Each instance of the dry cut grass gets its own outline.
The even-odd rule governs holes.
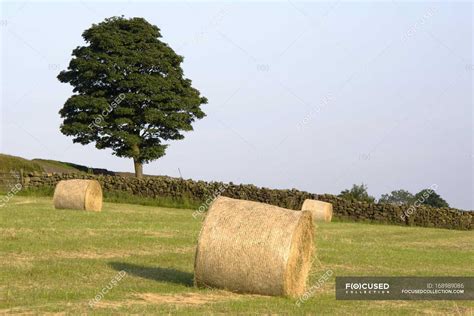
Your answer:
[[[335,301],[334,277],[355,275],[414,276],[474,276],[474,232],[351,223],[317,223],[315,244],[317,256],[313,260],[308,285],[315,284],[326,271],[333,270],[333,276],[315,292],[313,296],[298,308],[295,300],[286,298],[236,294],[212,289],[198,289],[193,286],[194,252],[201,223],[192,217],[193,210],[165,208],[125,204],[105,203],[103,212],[85,212],[53,209],[51,198],[16,196],[0,210],[0,314],[92,313],[97,314],[173,314],[188,315],[229,314],[345,315],[473,315],[474,301]],[[93,308],[88,304],[105,288],[107,292]],[[113,278],[123,271],[125,276],[107,289]]]

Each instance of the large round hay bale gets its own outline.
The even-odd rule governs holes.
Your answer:
[[[312,212],[313,220],[318,221],[320,221],[331,222],[332,218],[333,211],[333,207],[331,203],[324,202],[318,200],[306,199],[303,204],[302,209],[302,211],[308,211]]]
[[[74,209],[92,211],[101,211],[102,207],[102,190],[99,182],[95,180],[89,180],[76,179],[72,180],[61,180],[56,186],[53,199],[55,209]]]
[[[261,203],[220,197],[213,202],[209,209],[201,230],[195,257],[195,285],[200,286],[207,286],[220,288],[236,292],[269,295],[279,295],[295,297],[304,293],[307,278],[311,265],[311,259],[313,248],[313,225],[310,212],[295,211]]]

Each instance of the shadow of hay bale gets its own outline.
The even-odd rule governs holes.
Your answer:
[[[193,273],[186,272],[174,269],[157,267],[151,267],[121,262],[110,262],[109,266],[118,271],[124,271],[128,274],[156,281],[172,283],[184,285],[189,287],[193,287],[193,280],[194,276]]]

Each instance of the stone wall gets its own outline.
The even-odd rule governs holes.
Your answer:
[[[418,206],[410,216],[404,216],[409,206],[396,206],[387,204],[367,203],[342,199],[336,196],[327,194],[319,195],[297,190],[283,190],[262,188],[251,185],[238,185],[231,183],[195,181],[163,176],[149,177],[142,179],[137,179],[133,177],[126,177],[107,175],[79,174],[62,174],[30,173],[23,176],[23,180],[25,188],[54,187],[59,180],[80,178],[89,179],[97,179],[105,191],[123,191],[134,195],[153,198],[157,197],[186,198],[202,203],[216,195],[216,192],[228,197],[256,201],[296,210],[300,209],[305,199],[309,198],[322,200],[333,204],[335,218],[351,221],[364,221],[390,224],[414,226],[435,227],[451,229],[473,230],[472,220],[473,212],[463,211],[451,208],[436,208],[425,206]]]

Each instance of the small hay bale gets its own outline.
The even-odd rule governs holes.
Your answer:
[[[89,180],[76,179],[72,180],[61,180],[56,186],[53,199],[54,207],[57,209],[74,209],[92,211],[101,211],[102,207],[102,190],[99,182],[95,180]]]
[[[311,258],[313,250],[313,225],[310,212],[295,211],[257,202],[220,197],[213,202],[209,209],[201,230],[195,256],[195,285],[200,286],[206,286],[220,288],[236,292],[257,294],[295,297],[304,293],[308,274],[311,266]]]
[[[308,211],[312,212],[313,220],[318,221],[320,221],[331,222],[332,218],[333,211],[333,207],[331,203],[324,202],[318,200],[306,199],[303,204],[302,209],[302,211]]]

